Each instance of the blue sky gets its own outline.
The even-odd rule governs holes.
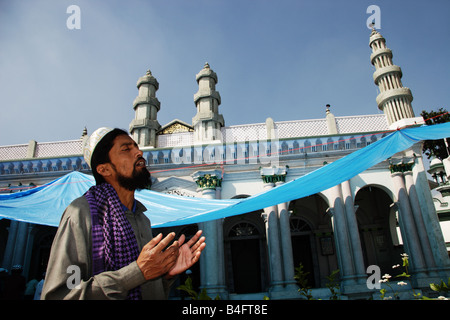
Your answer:
[[[417,116],[423,110],[448,108],[450,85],[450,24],[448,20],[450,0],[413,1],[317,0],[296,1],[282,0],[131,0],[125,1],[103,0],[0,0],[0,145],[22,144],[34,139],[40,142],[79,139],[85,125],[90,133],[101,126],[113,126],[127,129],[134,116],[132,103],[137,95],[136,80],[150,69],[161,85],[156,95],[162,104],[157,118],[162,126],[176,118],[190,123],[196,111],[192,96],[199,90],[194,77],[207,61],[218,75],[219,81],[216,88],[223,98],[219,109],[228,125],[264,122],[268,116],[277,121],[324,118],[326,103],[331,104],[335,116],[374,114],[379,113],[376,103],[377,89],[372,79],[374,69],[369,60],[371,50],[368,45],[370,31],[366,26],[369,5],[379,5],[381,12],[381,33],[392,51],[394,63],[403,69],[403,85],[411,89],[414,97],[413,106]],[[74,4],[81,8],[81,30],[70,30],[66,27],[67,7]]]

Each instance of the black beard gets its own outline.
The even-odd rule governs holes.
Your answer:
[[[118,182],[120,186],[130,191],[145,189],[150,189],[151,185],[151,176],[149,172],[145,166],[138,171],[134,167],[131,177],[126,177],[118,173]]]

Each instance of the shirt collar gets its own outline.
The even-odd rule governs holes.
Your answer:
[[[137,204],[136,199],[134,199],[133,206],[131,211],[132,211],[134,214],[136,210],[136,206]],[[121,204],[122,207],[125,212],[130,210],[122,203]]]

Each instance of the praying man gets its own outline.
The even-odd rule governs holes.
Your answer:
[[[146,207],[134,198],[135,191],[148,187],[151,183],[151,177],[141,150],[125,130],[104,127],[97,130],[89,137],[83,151],[86,162],[91,168],[96,182],[84,195],[74,200],[65,210],[52,245],[41,299],[129,299],[133,300],[148,299],[168,299],[170,288],[175,276],[185,271],[198,261],[206,244],[201,229],[185,244],[186,237],[182,234],[177,241],[173,232],[165,237],[161,234],[153,238],[150,221],[144,214]],[[68,280],[72,275],[71,271],[80,273],[72,276],[78,284]]]

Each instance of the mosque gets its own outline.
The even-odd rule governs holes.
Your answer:
[[[252,212],[217,220],[165,229],[154,229],[154,233],[175,231],[179,234],[192,235],[201,228],[207,239],[207,246],[199,262],[177,281],[179,286],[189,275],[196,290],[205,289],[209,296],[225,299],[301,299],[294,276],[297,268],[302,263],[313,297],[327,299],[330,294],[327,277],[338,269],[341,299],[360,299],[376,298],[377,291],[367,286],[368,266],[378,266],[382,274],[393,273],[392,266],[401,263],[401,254],[406,252],[410,258],[411,286],[398,289],[407,294],[411,288],[427,292],[430,283],[448,279],[450,275],[450,210],[449,159],[431,161],[429,170],[425,169],[421,142],[412,147],[399,153],[344,182],[314,195]],[[220,113],[221,96],[216,89],[219,78],[207,62],[197,75],[198,92],[193,95],[196,111],[190,124],[176,119],[165,125],[158,123],[157,114],[161,106],[157,97],[158,81],[149,71],[137,80],[138,94],[132,105],[136,115],[129,125],[129,131],[143,152],[152,175],[152,190],[187,197],[200,197],[212,199],[234,199],[245,198],[291,181],[381,139],[394,129],[424,124],[424,119],[415,116],[411,104],[413,97],[410,89],[402,86],[402,68],[393,64],[392,53],[382,35],[373,28],[369,43],[371,50],[370,61],[375,68],[373,79],[379,91],[376,101],[381,114],[334,117],[329,104],[324,109],[324,118],[309,120],[273,121],[270,117],[263,123],[225,126],[225,119]],[[81,138],[67,141],[40,142],[32,141],[23,145],[0,146],[0,193],[11,193],[41,185],[74,171],[91,173],[82,156],[82,148],[88,136],[85,129]],[[15,265],[22,265],[26,279],[38,278],[45,270],[56,228],[2,218],[0,222],[0,266],[9,270]],[[170,299],[183,299],[183,292],[173,288]]]

